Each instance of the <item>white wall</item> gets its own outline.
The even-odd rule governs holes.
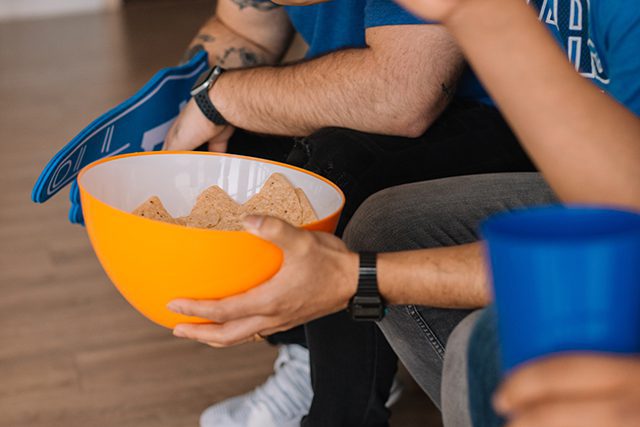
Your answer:
[[[86,12],[103,10],[118,7],[120,0],[0,0],[0,21],[24,19],[60,15]]]

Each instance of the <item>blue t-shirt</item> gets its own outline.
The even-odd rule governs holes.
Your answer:
[[[309,46],[306,58],[312,58],[341,49],[352,48],[366,48],[365,33],[367,28],[392,25],[412,25],[429,23],[416,17],[408,12],[391,0],[334,0],[329,2],[317,4],[312,6],[292,6],[285,8],[294,26]],[[474,98],[486,102],[490,102],[488,96],[473,74],[469,72],[465,72],[458,85],[457,96]]]
[[[334,0],[329,2],[303,7],[293,6],[285,7],[294,26],[309,46],[306,58],[313,58],[334,51],[347,48],[362,48],[366,46],[365,37],[365,32],[367,28],[386,25],[423,24],[424,22],[407,12],[391,0]]]
[[[637,115],[640,115],[640,0],[531,0],[539,11],[539,19],[546,24],[567,54],[569,59],[583,76],[589,79]]]

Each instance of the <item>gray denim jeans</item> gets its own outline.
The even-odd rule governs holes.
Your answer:
[[[478,225],[491,214],[536,205],[553,203],[558,200],[538,173],[502,173],[448,178],[399,186],[384,190],[370,197],[357,211],[346,230],[344,238],[349,247],[365,248],[370,247],[386,252],[458,245],[478,241]],[[416,381],[438,406],[450,404],[441,396],[442,371],[447,341],[452,331],[471,311],[409,305],[389,307],[388,315],[378,324],[394,350]]]

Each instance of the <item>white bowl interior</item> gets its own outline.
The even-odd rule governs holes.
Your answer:
[[[209,186],[218,185],[239,203],[243,203],[257,193],[271,174],[280,173],[288,178],[293,185],[304,190],[312,204],[319,218],[324,218],[339,209],[343,200],[342,195],[327,183],[309,174],[281,166],[256,160],[232,157],[203,154],[161,154],[126,157],[102,163],[87,170],[81,177],[81,184],[90,194],[113,207],[130,212],[151,196],[158,196],[172,216],[183,216],[189,213],[198,195]]]

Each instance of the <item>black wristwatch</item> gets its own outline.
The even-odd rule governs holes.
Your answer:
[[[210,121],[217,125],[224,125],[229,124],[219,112],[212,102],[209,95],[209,91],[216,81],[225,70],[222,67],[216,66],[206,72],[200,77],[191,90],[191,95],[202,112]]]
[[[349,310],[353,319],[357,321],[379,321],[383,319],[386,311],[385,303],[379,292],[377,277],[377,253],[364,252],[359,254],[360,258],[359,275],[357,291],[350,301],[349,306]]]

